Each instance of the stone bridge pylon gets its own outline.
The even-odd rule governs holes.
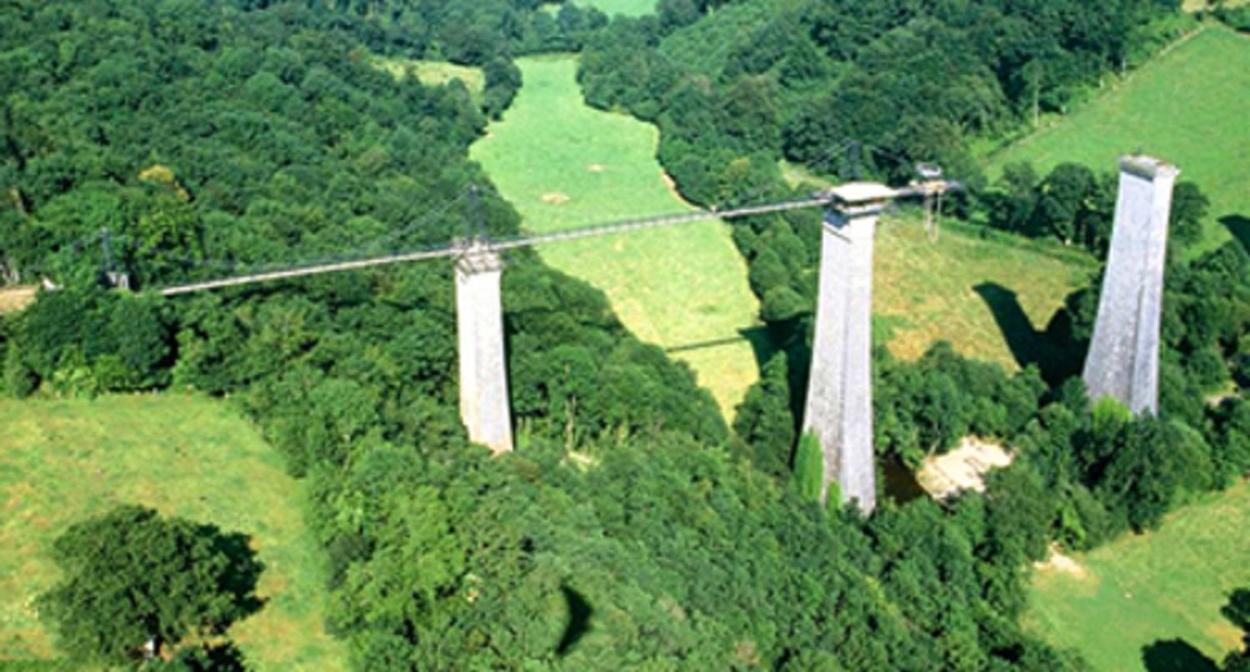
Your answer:
[[[1100,297],[1097,319],[1082,374],[1092,401],[1108,396],[1119,401],[1135,414],[1157,414],[1160,327],[1168,230],[1173,188],[1179,169],[1155,158],[1143,156],[1125,156],[1120,161],[1120,177],[1113,232]]]
[[[513,451],[513,442],[501,296],[502,261],[498,253],[479,240],[464,243],[456,262],[455,276],[459,363],[460,412],[471,441],[487,446],[496,454]]]
[[[823,455],[822,501],[827,500],[832,484],[836,484],[843,502],[854,501],[865,514],[874,510],[876,501],[876,479],[873,442],[873,420],[871,358],[871,322],[874,242],[878,217],[899,193],[878,183],[851,183],[834,188],[823,221],[818,298],[803,430],[818,437]]]

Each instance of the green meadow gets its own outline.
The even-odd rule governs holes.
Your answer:
[[[1059,356],[1040,335],[1070,292],[1086,285],[1097,268],[1094,260],[1086,254],[1045,241],[1034,241],[950,220],[939,220],[936,235],[926,233],[919,208],[907,208],[884,218],[878,227],[874,259],[874,312],[877,329],[874,336],[886,344],[894,356],[909,360],[919,358],[937,341],[947,341],[963,355],[1000,364],[1010,371],[1021,367],[1021,362]],[[800,167],[783,161],[779,166],[786,181],[793,186],[805,184],[826,188],[831,182]]]
[[[982,238],[976,228],[949,222],[940,228],[935,241],[927,235],[918,212],[885,218],[879,228],[874,260],[874,313],[883,329],[881,334],[893,354],[905,359],[917,359],[937,341],[946,340],[963,355],[998,363],[1011,371],[1022,363],[1053,356],[1041,334],[1068,294],[1087,283],[1096,268],[1090,257],[1015,237],[994,235]]]
[[[601,11],[610,16],[617,15],[636,17],[655,13],[658,0],[576,0],[577,4],[587,7],[592,7]]]
[[[1181,180],[1195,181],[1209,197],[1212,205],[1204,239],[1198,251],[1207,250],[1229,239],[1230,229],[1242,239],[1250,235],[1250,170],[1246,170],[1246,157],[1250,155],[1250,38],[1221,26],[1210,26],[1110,87],[1107,91],[1067,116],[1052,120],[1047,127],[989,157],[989,175],[998,175],[1005,164],[1028,160],[1042,173],[1060,162],[1079,162],[1101,171],[1115,171],[1117,156],[1142,150],[1174,163],[1182,170]]]
[[[264,567],[257,593],[266,602],[260,611],[235,624],[228,634],[242,650],[251,668],[262,670],[345,670],[345,649],[323,631],[323,557],[303,519],[304,486],[286,475],[280,459],[245,419],[223,403],[184,394],[105,397],[97,400],[0,400],[0,598],[0,662],[50,660],[58,654],[33,608],[34,599],[58,581],[58,570],[49,557],[50,544],[69,525],[123,503],[141,504],[170,515],[219,526],[223,531],[247,534]]]
[[[439,61],[415,60],[390,57],[375,57],[373,63],[378,67],[388,72],[397,79],[415,75],[421,83],[430,86],[442,86],[456,79],[460,80],[473,96],[480,96],[485,86],[485,74],[480,68],[465,66]]]
[[[1128,672],[1147,669],[1143,657],[1147,647],[1154,647],[1155,670],[1215,671],[1203,664],[1202,658],[1218,661],[1240,644],[1240,631],[1219,614],[1232,589],[1250,586],[1250,537],[1244,533],[1250,526],[1250,484],[1242,483],[1226,492],[1213,494],[1170,515],[1159,530],[1143,535],[1130,535],[1086,554],[1073,555],[1073,562],[1059,568],[1052,561],[1035,572],[1026,626],[1056,645],[1077,650],[1100,672]]]
[[[575,76],[577,61],[573,56],[520,59],[525,86],[501,121],[491,125],[488,135],[473,146],[470,154],[485,167],[502,194],[520,211],[526,231],[545,232],[628,218],[692,210],[669,185],[655,157],[658,129],[625,115],[597,111],[584,104]],[[746,334],[757,325],[758,304],[748,285],[746,264],[732,241],[728,226],[718,220],[616,236],[553,244],[538,249],[545,262],[604,291],[624,325],[642,340],[664,347],[692,367],[701,385],[713,393],[727,419],[732,419],[735,407],[758,376],[758,365]]]

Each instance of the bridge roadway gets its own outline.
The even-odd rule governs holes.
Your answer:
[[[830,196],[823,194],[809,198],[722,210],[701,210],[694,212],[625,220],[554,232],[521,236],[514,238],[487,242],[486,247],[495,252],[572,240],[627,233],[639,230],[679,225],[712,219],[729,219],[823,206],[830,202]],[[453,242],[446,245],[423,250],[353,260],[322,263],[171,286],[158,290],[162,296],[173,296],[238,286],[397,264],[460,256],[465,248],[465,243]]]

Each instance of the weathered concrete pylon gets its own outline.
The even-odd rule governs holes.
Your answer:
[[[1159,344],[1165,257],[1173,187],[1180,170],[1157,159],[1144,156],[1121,157],[1119,189],[1110,249],[1103,281],[1096,324],[1084,367],[1083,377],[1092,400],[1108,397],[1116,398],[1134,413],[1157,413],[1158,393]]]
[[[803,427],[818,437],[824,458],[821,500],[827,499],[831,483],[838,484],[843,502],[854,500],[865,514],[875,509],[876,490],[873,445],[873,414],[871,388],[871,324],[873,257],[876,221],[884,208],[897,194],[894,190],[877,183],[849,183],[831,190],[831,207],[825,212],[819,279],[819,292],[809,381]]]
[[[473,241],[465,246],[456,263],[456,291],[459,363],[460,407],[462,420],[472,441],[487,446],[497,454],[512,451],[513,443],[504,341],[501,295],[501,280],[503,265],[498,254],[480,241]]]

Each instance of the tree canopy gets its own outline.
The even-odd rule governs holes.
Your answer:
[[[234,622],[261,607],[253,591],[262,568],[243,535],[225,533],[213,526],[196,524],[180,519],[163,519],[153,510],[135,506],[121,506],[99,517],[72,526],[55,541],[52,555],[66,577],[38,600],[40,615],[53,627],[60,647],[76,661],[110,665],[122,664],[140,659],[146,643],[154,642],[153,653],[177,649],[188,638],[220,635]]]

